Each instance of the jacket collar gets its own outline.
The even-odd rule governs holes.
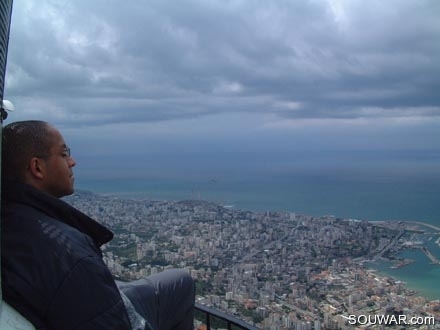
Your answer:
[[[113,237],[113,233],[108,229],[96,221],[62,200],[54,197],[29,185],[15,181],[4,180],[2,183],[2,204],[13,203],[25,204],[34,208],[44,213],[53,218],[65,223],[90,236],[98,247],[110,241]]]

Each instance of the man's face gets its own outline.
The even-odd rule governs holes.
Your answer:
[[[43,182],[43,190],[51,195],[59,198],[74,193],[74,178],[72,168],[76,163],[74,159],[69,154],[68,148],[60,132],[51,126],[48,130],[49,137],[52,141],[49,153],[49,157],[44,159],[45,165],[45,176]]]

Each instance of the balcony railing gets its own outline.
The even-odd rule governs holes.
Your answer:
[[[222,322],[222,329],[226,324],[228,330],[237,329],[257,330],[260,329],[242,320],[213,308],[203,305],[199,303],[196,303],[195,306],[196,313],[204,314],[205,318],[206,329],[210,330],[212,325],[213,321]]]

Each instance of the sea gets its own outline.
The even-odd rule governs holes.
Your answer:
[[[218,177],[214,176],[183,178],[128,177],[124,178],[109,177],[100,179],[96,178],[77,178],[76,187],[97,193],[128,198],[175,201],[180,200],[197,199],[206,200],[237,209],[256,211],[284,211],[315,216],[332,215],[336,217],[351,219],[363,219],[371,221],[388,220],[397,221],[406,220],[419,221],[440,226],[440,175],[428,173],[359,172],[353,171],[349,173],[333,172],[303,171],[299,173],[285,173],[274,175],[235,175]],[[431,264],[429,260],[421,251],[404,251],[402,256],[416,261],[404,267],[393,270],[389,262],[381,261],[369,265],[380,273],[393,277],[406,283],[407,287],[417,290],[419,294],[433,300],[440,299],[440,265]],[[428,242],[431,252],[440,259],[440,248],[435,242],[440,233],[433,233],[432,239]]]

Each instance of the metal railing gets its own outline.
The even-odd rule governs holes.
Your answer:
[[[205,315],[205,319],[204,321],[206,325],[206,330],[211,330],[211,325],[214,320],[220,321],[227,326],[228,330],[236,329],[255,330],[260,329],[234,316],[225,313],[213,308],[203,305],[199,303],[195,303],[195,311]]]

